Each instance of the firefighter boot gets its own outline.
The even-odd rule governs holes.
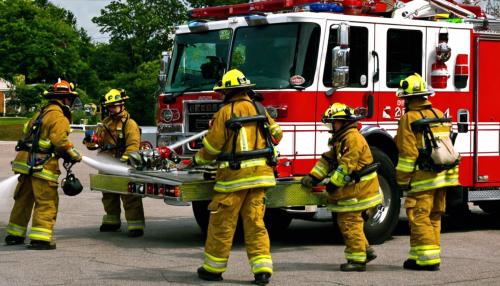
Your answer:
[[[12,235],[8,235],[5,237],[5,241],[6,245],[17,245],[24,244],[25,237],[18,236]]]
[[[362,272],[366,271],[366,263],[355,262],[353,261],[347,261],[349,262],[340,265],[340,271],[349,272],[357,271],[358,272]]]
[[[199,267],[197,270],[198,277],[203,280],[210,281],[221,281],[223,280],[222,273],[213,273],[206,270],[202,267]]]
[[[404,262],[403,267],[404,269],[422,271],[438,271],[440,268],[440,264],[428,265],[418,265],[415,260],[411,259],[408,259]]]
[[[128,231],[128,237],[132,237],[131,238],[135,237],[139,237],[143,236],[144,232],[143,229],[133,229]]]
[[[258,285],[267,285],[271,276],[271,274],[267,272],[260,272],[262,273],[258,273],[254,274],[254,278],[255,280],[251,283]]]
[[[51,250],[56,249],[56,244],[53,242],[39,240],[35,240],[33,238],[28,246],[27,244],[27,248],[33,250]]]
[[[372,261],[377,258],[377,256],[373,248],[372,247],[368,247],[366,250],[366,263],[370,262],[371,261]]]
[[[100,232],[116,232],[120,230],[121,224],[102,224],[100,227]]]

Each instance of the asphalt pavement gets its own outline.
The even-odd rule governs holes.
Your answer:
[[[195,273],[202,261],[204,239],[195,221],[190,207],[168,206],[160,200],[144,199],[146,226],[144,238],[127,238],[125,222],[120,233],[100,233],[98,229],[104,213],[101,202],[101,194],[89,190],[88,173],[95,172],[81,163],[73,169],[84,185],[83,193],[75,197],[66,197],[60,189],[60,207],[55,231],[57,250],[39,251],[28,250],[23,246],[0,246],[0,285],[230,285],[249,285],[253,277],[250,271],[242,238],[236,239],[229,261],[228,271],[224,275],[224,282],[210,283],[199,280]],[[391,240],[374,247],[379,257],[369,264],[365,273],[344,273],[339,271],[339,264],[344,263],[342,243],[335,241],[331,223],[294,220],[286,233],[271,239],[272,251],[275,272],[269,285],[476,285],[500,285],[500,218],[482,213],[476,206],[471,215],[462,220],[447,218],[444,222],[442,238],[442,263],[440,272],[419,272],[403,270],[402,265],[409,249],[409,239],[407,223],[402,220]],[[15,155],[13,142],[0,142],[0,181],[12,175],[9,163]],[[0,198],[0,233],[3,238],[12,200]],[[80,145],[82,134],[72,134],[71,138],[84,154],[91,154]]]

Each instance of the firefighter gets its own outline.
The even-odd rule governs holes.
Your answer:
[[[61,80],[44,92],[44,96],[49,102],[24,125],[24,136],[18,143],[16,147],[17,155],[11,163],[13,172],[20,174],[14,197],[15,203],[12,210],[8,226],[6,230],[8,234],[5,239],[6,245],[16,245],[24,243],[28,223],[33,213],[32,227],[29,235],[30,243],[27,247],[31,249],[42,250],[56,249],[56,245],[53,235],[53,228],[56,221],[59,200],[57,190],[60,172],[58,158],[63,158],[66,162],[73,163],[80,162],[82,158],[69,139],[71,116],[70,107],[78,95],[74,90],[74,84]]]
[[[304,186],[309,187],[317,185],[326,178],[330,178],[326,188],[329,194],[328,201],[328,209],[336,214],[338,225],[344,239],[346,246],[344,253],[348,262],[340,265],[340,271],[366,271],[366,263],[376,258],[375,252],[369,245],[363,230],[363,213],[382,203],[382,196],[379,192],[379,184],[376,170],[379,164],[374,164],[372,155],[369,146],[364,138],[357,129],[357,121],[362,117],[355,114],[353,109],[342,103],[333,103],[324,114],[322,120],[329,128],[332,135],[330,142],[331,149],[323,154],[321,159],[315,165],[309,174],[303,177],[301,181]]]
[[[211,126],[206,136],[203,140],[203,146],[194,156],[191,164],[195,166],[208,164],[217,160],[217,169],[214,189],[216,193],[208,207],[210,211],[210,217],[204,255],[204,262],[197,272],[200,279],[211,281],[219,281],[223,279],[222,274],[226,269],[235,230],[239,215],[242,219],[246,246],[250,266],[255,279],[254,283],[260,285],[267,284],[273,272],[269,237],[263,221],[265,205],[264,200],[266,189],[276,185],[273,168],[276,161],[274,146],[281,140],[282,132],[280,128],[269,115],[261,104],[253,100],[253,91],[249,88],[253,86],[240,70],[233,69],[224,74],[221,81],[216,84],[214,91],[222,93],[224,97],[224,105],[215,115]]]
[[[403,264],[404,269],[438,271],[440,263],[440,240],[441,218],[445,210],[445,187],[458,185],[458,166],[446,171],[438,172],[430,170],[425,170],[419,166],[419,149],[425,144],[422,133],[413,131],[411,125],[417,120],[424,118],[443,118],[443,113],[437,109],[432,107],[431,102],[427,100],[427,97],[434,94],[431,90],[427,89],[425,81],[418,74],[414,74],[401,81],[400,88],[397,92],[397,97],[405,100],[406,112],[400,119],[396,137],[396,142],[399,153],[398,163],[396,169],[396,178],[399,186],[407,195],[404,203],[411,230],[409,258]],[[435,135],[439,133],[449,136],[450,127],[441,126],[431,128]]]
[[[123,162],[127,162],[129,153],[139,150],[140,142],[140,131],[138,125],[130,116],[125,108],[124,103],[128,98],[125,94],[125,90],[111,89],[104,97],[104,105],[109,113],[97,130],[93,140],[88,140],[84,141],[88,149],[93,150],[99,148],[100,153],[106,154],[116,158]],[[115,194],[109,193],[103,193],[102,201],[106,215],[103,216],[102,224],[100,227],[100,232],[110,232],[117,231],[121,228],[120,210],[120,197],[123,204],[128,227],[128,237],[139,237],[143,235],[145,225],[143,205],[141,197]]]

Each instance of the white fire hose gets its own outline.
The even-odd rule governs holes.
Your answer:
[[[121,175],[126,176],[130,174],[129,167],[114,161],[106,160],[106,163],[102,160],[97,159],[86,156],[82,156],[82,162],[91,167],[99,171],[107,174],[116,175]],[[168,146],[169,149],[172,150],[187,143],[202,137],[209,131],[205,130],[189,137],[176,142]]]

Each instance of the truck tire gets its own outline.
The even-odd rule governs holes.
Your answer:
[[[365,221],[364,228],[365,234],[370,244],[380,244],[389,239],[398,223],[401,203],[401,198],[395,177],[395,168],[392,162],[386,154],[376,147],[371,147],[371,151],[375,162],[379,162],[381,164],[377,172],[380,186],[384,199],[381,207],[375,208],[376,212]]]
[[[264,218],[264,222],[268,231],[270,235],[278,236],[284,233],[287,229],[292,221],[292,217],[285,210],[277,208],[266,208]]]
[[[209,206],[210,201],[192,201],[192,206],[193,212],[195,219],[203,234],[206,234],[208,227],[210,213],[208,209],[208,204]]]
[[[486,213],[494,215],[500,215],[500,202],[498,201],[486,201],[482,202],[479,202],[478,205],[481,209],[482,210]]]

